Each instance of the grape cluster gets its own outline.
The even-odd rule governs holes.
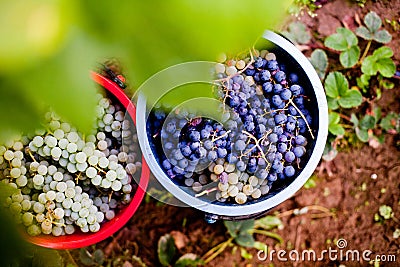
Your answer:
[[[153,149],[159,157],[161,165],[168,176],[180,185],[189,186],[200,196],[215,191],[215,199],[222,202],[230,202],[242,204],[268,194],[275,183],[292,181],[300,170],[302,159],[306,156],[309,140],[315,137],[311,128],[312,118],[306,107],[308,99],[296,73],[291,73],[286,77],[285,66],[277,61],[276,55],[265,50],[253,52],[248,58],[236,60],[226,60],[215,65],[218,88],[215,93],[221,102],[222,123],[211,120],[182,109],[172,112],[164,107],[155,108],[151,113],[148,122],[148,129],[151,136]],[[162,144],[163,150],[158,149]],[[214,188],[208,184],[215,184]]]
[[[141,165],[137,142],[137,136],[131,121],[125,117],[125,113],[119,104],[113,104],[109,98],[98,95],[98,100],[96,121],[91,134],[85,135],[63,120],[53,112],[46,113],[46,122],[43,129],[37,130],[34,134],[21,136],[0,146],[0,181],[11,186],[17,190],[5,200],[16,220],[26,226],[28,234],[35,236],[41,234],[50,234],[57,236],[74,233],[79,229],[83,232],[96,232],[100,230],[101,224],[105,221],[113,219],[118,211],[131,201],[131,195],[135,190],[134,176],[140,174]]]

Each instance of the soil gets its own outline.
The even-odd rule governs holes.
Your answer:
[[[273,230],[283,238],[284,244],[278,244],[275,240],[259,235],[255,236],[257,240],[268,245],[270,249],[299,250],[313,249],[318,254],[328,248],[337,249],[336,241],[344,238],[347,242],[346,250],[372,250],[371,258],[375,255],[396,255],[396,262],[381,262],[379,266],[400,266],[400,238],[394,239],[393,233],[400,225],[400,148],[398,144],[398,136],[386,135],[385,143],[376,148],[366,145],[360,148],[342,152],[329,164],[324,163],[315,173],[316,187],[309,189],[302,189],[291,198],[274,209],[271,213],[281,213],[284,229]],[[174,236],[179,249],[179,254],[190,253],[202,255],[215,246],[229,238],[223,223],[208,224],[203,220],[204,214],[192,208],[182,208],[161,204],[153,200],[144,201],[130,222],[112,237],[95,246],[104,250],[107,259],[113,259],[117,266],[141,266],[132,256],[138,257],[148,266],[160,266],[157,255],[157,243],[160,237],[168,233]],[[391,20],[398,20],[400,16],[400,1],[368,1],[363,9],[352,1],[337,0],[326,3],[317,12],[317,17],[304,16],[300,18],[314,34],[313,42],[318,43],[320,39],[335,32],[336,27],[346,25],[351,28],[357,27],[357,16],[361,18],[372,9],[381,17]],[[257,260],[257,249],[247,249],[254,259],[244,260],[240,255],[240,249],[232,254],[232,249],[228,248],[206,266],[269,266],[272,262]],[[331,260],[326,256],[324,261],[280,262],[274,255],[273,266],[370,266],[369,262]],[[399,80],[395,80],[395,89],[383,92],[382,99],[377,103],[386,111],[400,112],[400,87]],[[400,32],[395,30],[385,22],[384,27],[392,34],[393,40],[388,45],[394,50],[394,58],[398,66],[400,60]],[[393,208],[394,218],[379,223],[373,220],[381,205],[388,205]],[[312,205],[329,209],[333,215],[325,213],[319,218],[315,218],[315,212],[311,211]],[[309,213],[297,216],[288,211],[309,206]],[[332,175],[327,175],[326,164]],[[77,255],[79,251],[72,251],[72,255]]]

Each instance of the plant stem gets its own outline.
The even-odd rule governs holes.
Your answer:
[[[372,41],[373,40],[369,40],[362,56],[359,61],[359,63],[360,65],[363,61],[365,57],[366,57],[371,45]]]
[[[283,243],[283,240],[281,236],[275,233],[269,231],[257,229],[254,229],[250,232],[256,234],[261,234],[275,239],[279,241],[279,243]]]
[[[231,244],[233,240],[233,237],[230,237],[229,239],[221,243],[210,250],[202,257],[204,259],[204,263],[206,264],[213,260],[216,257],[225,250],[227,246]]]

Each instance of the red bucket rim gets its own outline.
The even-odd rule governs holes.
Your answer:
[[[150,174],[149,168],[143,156],[142,157],[142,162],[141,175],[138,187],[129,205],[116,214],[114,219],[103,224],[98,232],[94,233],[86,233],[80,232],[69,235],[60,236],[56,237],[51,235],[30,236],[25,233],[27,240],[32,243],[43,247],[55,249],[74,249],[89,246],[99,242],[109,237],[122,228],[130,219],[134,214],[143,200],[149,180]],[[136,108],[124,91],[113,82],[98,73],[91,71],[91,78],[97,83],[103,87],[120,101],[135,123],[136,125]]]

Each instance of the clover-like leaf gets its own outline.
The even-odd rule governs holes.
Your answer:
[[[337,72],[333,72],[329,73],[325,81],[325,88],[327,96],[331,97],[332,98],[337,98],[341,95],[345,93],[349,88],[349,85],[347,80],[345,76],[341,73],[336,71]]]
[[[366,74],[371,76],[376,75],[378,71],[385,77],[391,77],[395,74],[396,66],[391,58],[393,55],[392,49],[386,46],[382,46],[373,52],[373,54],[367,57],[363,60],[361,68],[362,72]]]
[[[388,43],[392,40],[392,36],[390,34],[387,30],[381,30],[377,32],[376,32],[373,37],[374,40],[381,43]]]
[[[354,125],[355,128],[358,127],[359,123],[359,121],[357,117],[354,113],[352,113],[350,119],[350,120]]]
[[[328,66],[328,59],[327,55],[324,50],[320,49],[317,49],[313,51],[309,59],[311,63],[315,69],[320,79],[322,80],[325,76]]]
[[[338,135],[344,135],[345,131],[343,127],[339,124],[340,120],[340,118],[339,114],[335,112],[331,112],[330,114],[329,112],[329,125],[328,129],[330,133],[337,136]]]
[[[400,124],[400,115],[393,112],[386,115],[386,116],[382,118],[379,125],[380,125],[380,127],[386,131],[388,131],[394,129],[398,128]]]
[[[369,40],[374,40],[381,43],[387,43],[391,41],[392,37],[388,31],[384,30],[379,30],[382,25],[382,22],[380,18],[375,12],[371,11],[365,16],[364,21],[364,22],[367,27],[364,26],[360,26],[360,27],[356,29],[356,34],[364,39]]]
[[[253,235],[247,232],[241,232],[235,239],[236,243],[241,246],[246,247],[253,247],[255,241]]]
[[[375,119],[374,117],[370,115],[366,115],[360,120],[359,124],[359,128],[367,130],[369,129],[373,129],[375,126]]]
[[[339,106],[338,99],[334,98],[327,97],[329,98],[327,98],[328,108],[331,110],[335,110],[339,108]]]
[[[371,33],[365,26],[361,26],[355,30],[356,34],[366,40],[372,40],[373,38],[373,34],[371,34]]]
[[[269,215],[255,221],[255,225],[266,230],[270,230],[272,229],[283,225],[281,220],[278,217]]]
[[[356,89],[351,89],[347,91],[346,92],[346,93],[340,96],[339,100],[338,98],[338,103],[341,107],[346,108],[350,108],[359,106],[362,102],[362,96],[361,92]]]
[[[340,27],[336,29],[336,32],[338,32],[327,37],[324,44],[328,47],[339,51],[344,51],[358,44],[358,40],[354,33],[348,29],[341,27]]]
[[[374,11],[370,11],[364,18],[364,22],[368,28],[373,34],[375,32],[381,27],[382,23],[382,22],[379,16]]]
[[[346,50],[341,53],[339,58],[342,65],[347,68],[353,67],[357,62],[359,58],[360,54],[360,49],[359,47],[355,45],[356,46],[351,46],[350,48]]]

